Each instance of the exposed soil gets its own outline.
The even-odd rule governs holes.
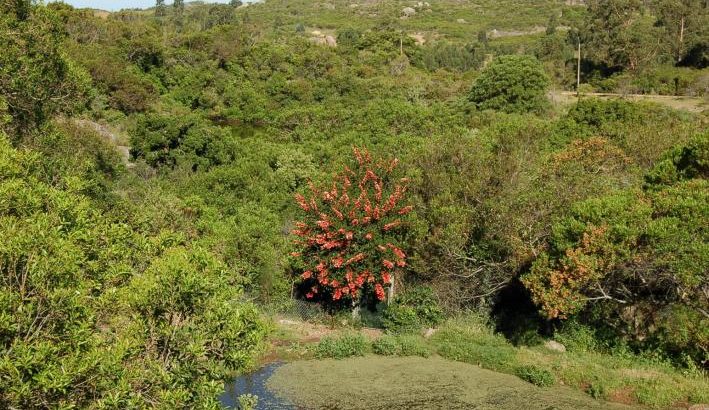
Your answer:
[[[288,330],[291,334],[295,336],[298,342],[303,343],[315,343],[320,341],[324,337],[343,333],[343,329],[334,329],[326,325],[309,323],[287,319],[278,319],[278,325],[283,328]],[[371,339],[375,339],[382,335],[382,331],[380,329],[368,328],[362,328],[357,331]]]
[[[675,96],[632,94],[593,93],[582,93],[581,97],[592,97],[606,99],[615,99],[619,98],[634,101],[649,101],[664,105],[674,109],[685,110],[690,112],[701,113],[709,108],[709,101],[705,98],[697,97]],[[558,103],[564,105],[576,102],[578,98],[575,92],[569,91],[555,91],[550,93],[550,98],[553,103]]]

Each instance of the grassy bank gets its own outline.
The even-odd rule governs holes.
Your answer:
[[[540,409],[624,409],[628,406],[600,402],[571,389],[560,386],[543,389],[525,382],[513,376],[491,371],[463,363],[455,362],[438,357],[427,358],[409,357],[403,358],[367,356],[342,360],[331,359],[294,362],[278,369],[269,381],[269,388],[287,397],[297,405],[309,408],[366,409]]]
[[[489,327],[475,316],[448,320],[429,338],[417,334],[397,335],[380,335],[376,331],[342,327],[336,329],[304,324],[281,325],[276,333],[275,355],[293,362],[281,370],[272,381],[274,389],[305,405],[319,398],[319,403],[335,403],[340,408],[348,408],[347,399],[341,405],[338,395],[367,401],[370,396],[381,401],[381,408],[393,408],[395,404],[435,406],[439,402],[437,397],[452,397],[446,406],[484,406],[503,396],[509,399],[492,408],[515,408],[523,403],[535,403],[556,408],[609,408],[605,401],[641,407],[662,408],[685,408],[689,405],[709,402],[709,380],[698,370],[678,369],[660,360],[636,355],[626,351],[603,352],[589,347],[582,334],[568,334],[563,340],[567,350],[563,352],[554,351],[542,344],[535,346],[513,346],[504,337],[494,334]],[[361,401],[355,404],[377,409],[380,404]],[[491,390],[481,396],[490,382],[502,390]],[[442,375],[458,382],[449,385],[441,381]],[[461,367],[453,362],[462,362],[473,366]],[[401,357],[418,357],[403,361]],[[331,358],[347,360],[334,362]],[[307,388],[298,385],[307,382]]]

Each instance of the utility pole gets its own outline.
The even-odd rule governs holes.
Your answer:
[[[581,61],[581,46],[580,37],[578,43],[577,74],[577,88],[576,86],[577,94],[577,98],[580,98],[580,81]]]

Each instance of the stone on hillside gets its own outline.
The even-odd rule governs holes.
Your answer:
[[[335,47],[337,46],[337,42],[335,38],[333,36],[329,35],[325,37],[326,44],[331,47]]]
[[[468,22],[464,19],[457,19],[457,21],[456,19],[457,23],[459,23],[464,24]]]
[[[566,347],[562,344],[558,342],[551,340],[546,342],[544,345],[548,350],[559,352],[566,352]]]
[[[410,17],[416,14],[416,10],[414,8],[410,7],[406,7],[402,9],[402,15],[406,17]]]
[[[426,41],[425,37],[421,34],[416,33],[414,34],[408,34],[408,37],[412,38],[415,42],[416,45],[419,46],[423,45],[427,42]]]

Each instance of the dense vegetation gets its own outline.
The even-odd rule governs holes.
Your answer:
[[[444,316],[472,310],[491,317],[516,344],[575,331],[586,333],[598,350],[650,353],[678,367],[700,371],[709,364],[709,135],[705,113],[677,111],[658,104],[584,98],[569,107],[549,102],[548,90],[576,90],[575,48],[582,44],[581,82],[586,90],[707,96],[708,14],[705,2],[690,0],[591,0],[587,6],[569,6],[556,1],[425,2],[404,13],[407,2],[272,0],[252,5],[190,3],[106,14],[55,3],[0,0],[0,319],[0,407],[214,407],[224,377],[248,368],[261,348],[267,327],[256,306],[278,307],[325,292],[330,309],[350,309],[355,302],[381,313],[374,321],[396,333],[440,324]],[[323,217],[310,206],[356,199],[378,198],[352,207],[353,216],[381,214],[369,228],[337,216],[337,205]],[[402,338],[381,340],[373,349],[386,354],[429,351]],[[337,283],[314,281],[318,258],[330,260]],[[534,367],[510,370],[545,385],[550,377]],[[347,271],[345,261],[360,257],[367,275]],[[352,161],[352,147],[362,147],[376,160]],[[345,188],[343,168],[365,182]],[[380,302],[394,281],[395,297],[385,310]],[[451,342],[444,356],[466,349]],[[323,357],[338,346],[323,344]],[[513,347],[500,343],[500,356]]]

